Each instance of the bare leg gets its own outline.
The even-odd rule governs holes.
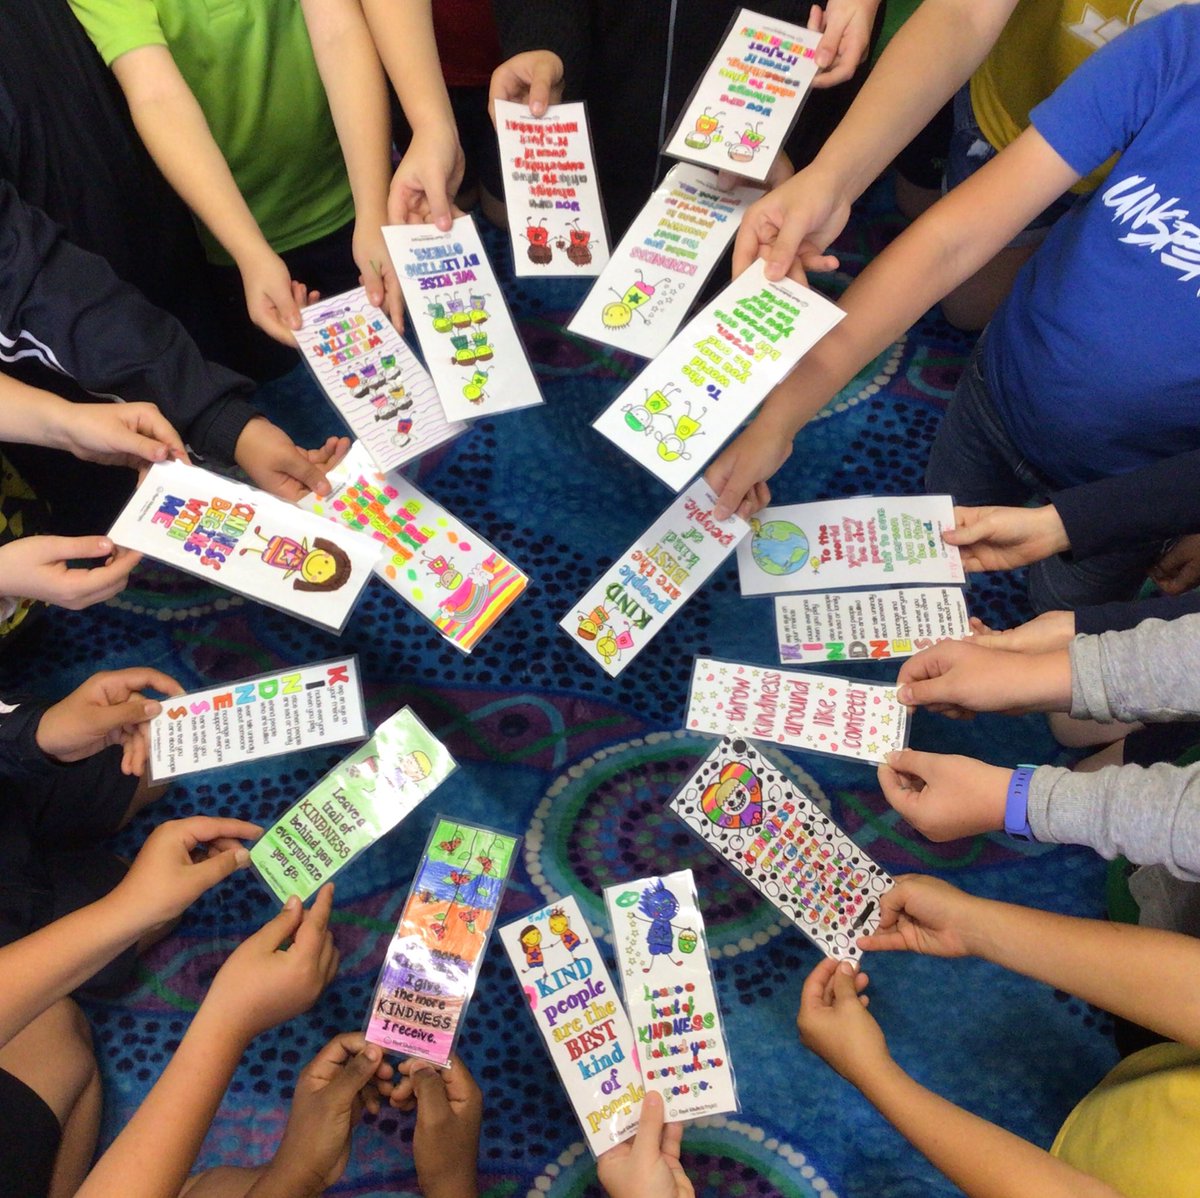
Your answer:
[[[252,1168],[243,1168],[220,1166],[190,1177],[180,1193],[180,1198],[243,1198],[261,1175],[266,1167]]]
[[[942,300],[942,311],[949,323],[962,330],[975,331],[982,329],[992,317],[1010,290],[1017,273],[1036,250],[1036,245],[1003,248],[994,258]]]
[[[79,1007],[68,998],[57,1001],[0,1049],[0,1066],[25,1083],[44,1100],[59,1121],[62,1133],[48,1198],[70,1198],[81,1185],[92,1164],[99,1130],[102,1100],[101,1084],[93,1052],[89,1026]]]

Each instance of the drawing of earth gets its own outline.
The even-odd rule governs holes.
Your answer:
[[[776,520],[763,523],[754,522],[751,543],[751,552],[756,565],[767,574],[779,576],[790,574],[800,569],[809,558],[809,541],[803,530],[789,521]]]

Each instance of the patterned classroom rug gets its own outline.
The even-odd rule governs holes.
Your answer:
[[[186,688],[355,651],[361,658],[372,725],[409,703],[463,767],[421,809],[339,875],[334,928],[343,959],[337,979],[310,1013],[262,1036],[245,1055],[204,1146],[200,1165],[260,1163],[278,1143],[296,1074],[334,1031],[361,1028],[381,958],[436,812],[484,823],[525,837],[498,922],[509,922],[561,895],[575,894],[611,960],[611,940],[599,895],[604,884],[689,867],[695,869],[742,1110],[688,1127],[684,1158],[699,1195],[754,1198],[938,1198],[956,1193],[830,1069],[799,1045],[794,1022],[801,981],[819,959],[814,948],[663,809],[710,743],[681,729],[693,657],[700,654],[766,664],[777,660],[770,598],[741,599],[732,558],[616,680],[611,680],[556,627],[597,576],[669,502],[668,491],[588,426],[639,368],[639,361],[580,342],[561,330],[585,290],[577,282],[513,281],[507,242],[489,234],[489,245],[545,394],[546,405],[480,422],[416,469],[420,485],[529,573],[529,591],[467,658],[373,580],[341,638],[149,563],[138,568],[127,591],[102,609],[56,613],[4,662],[5,674],[59,697],[98,669],[144,663],[170,672]],[[1074,999],[976,962],[945,962],[892,953],[870,963],[874,1012],[899,1063],[941,1094],[1045,1146],[1068,1111],[1116,1060],[1107,1018]],[[929,445],[970,345],[934,315],[876,358],[803,433],[773,488],[778,503],[869,493],[918,493]],[[486,1093],[479,1190],[490,1198],[597,1195],[594,1165],[498,943],[491,944],[459,1048]],[[1082,915],[1101,914],[1103,863],[1088,851],[1013,843],[1000,834],[941,846],[928,844],[885,806],[871,767],[810,755],[773,753],[796,780],[892,874],[928,870],[976,893]],[[262,886],[242,873],[199,901],[174,933],[144,959],[135,986],[116,1000],[88,1004],[107,1094],[103,1139],[114,1137],[164,1067],[223,957],[276,909]],[[131,855],[157,820],[197,812],[269,822],[345,753],[334,748],[186,778],[120,838],[117,849]],[[914,718],[913,746],[975,755],[999,764],[1053,760],[1056,749],[1038,718],[952,722],[923,711]],[[359,1128],[348,1173],[331,1193],[360,1197],[415,1193],[410,1117],[388,1114]],[[263,394],[264,407],[300,439],[338,431],[338,422],[301,368]],[[844,273],[818,280],[832,294],[899,229],[884,191],[876,191],[841,243]],[[994,576],[972,582],[968,607],[996,627],[1027,618],[1020,578]],[[847,668],[865,678],[893,678],[897,666],[877,662]]]

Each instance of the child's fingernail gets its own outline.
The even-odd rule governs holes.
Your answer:
[[[912,703],[912,692],[911,687],[907,685],[903,685],[898,689],[897,696],[899,700],[902,704],[908,705]]]
[[[290,895],[285,904],[286,909],[293,911],[300,907],[301,903],[297,895]]]
[[[250,862],[250,853],[244,848],[238,848],[234,854],[235,861],[240,869],[245,866]]]
[[[844,961],[839,964],[838,968],[839,972],[852,976],[855,972],[854,966],[849,961]]]
[[[894,767],[898,762],[900,758],[900,751],[891,751],[886,754],[885,759],[888,765]]]

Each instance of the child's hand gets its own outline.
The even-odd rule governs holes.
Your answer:
[[[393,1072],[392,1065],[383,1062],[381,1048],[367,1043],[360,1033],[342,1033],[330,1041],[299,1075],[284,1135],[274,1158],[267,1169],[277,1191],[297,1198],[320,1195],[340,1179],[348,1162],[353,1131],[364,1107],[377,1114],[379,1104],[376,1082],[386,1085]]]
[[[848,962],[839,962],[826,958],[811,972],[802,989],[797,1025],[801,1041],[853,1085],[861,1086],[864,1080],[888,1064],[891,1059],[884,1036],[876,1021],[867,1011],[868,1000],[864,992],[868,978]]]
[[[200,1009],[237,1041],[248,1043],[259,1033],[309,1009],[336,973],[339,955],[327,926],[333,902],[333,884],[322,886],[310,910],[306,912],[298,897],[292,896],[280,913],[236,948],[218,972]]]
[[[408,149],[396,170],[390,187],[387,210],[391,223],[434,223],[441,231],[448,231],[457,212],[453,207],[453,200],[461,184],[465,168],[465,158],[453,124],[416,130]]]
[[[517,54],[499,65],[493,72],[489,85],[488,110],[494,126],[495,118],[494,100],[499,99],[516,103],[527,102],[532,116],[542,116],[549,105],[560,103],[564,81],[564,66],[560,57],[550,50],[536,50]]]
[[[1008,785],[1013,771],[989,765],[968,757],[905,750],[888,753],[887,764],[878,767],[879,783],[888,802],[905,820],[931,841],[942,842],[1003,829]]]
[[[240,841],[257,839],[262,833],[261,827],[245,821],[198,816],[164,823],[154,829],[131,864],[126,875],[111,894],[112,899],[131,911],[136,921],[147,930],[158,927],[176,918],[203,893],[249,862],[249,854]],[[197,850],[205,848],[208,854],[197,861]]]
[[[981,910],[986,906],[985,900],[977,899],[938,879],[920,875],[908,875],[899,879],[894,887],[881,898],[881,922],[873,934],[858,938],[859,947],[867,951],[910,951],[925,955],[949,958],[975,954],[974,944]]]
[[[238,438],[235,449],[235,461],[258,487],[289,502],[295,502],[310,492],[327,497],[331,489],[325,473],[344,457],[350,446],[349,438],[330,436],[319,449],[305,450],[297,446],[285,432],[261,415],[252,419],[246,424]]]
[[[18,598],[37,599],[71,610],[80,610],[109,599],[124,590],[129,575],[142,558],[140,553],[117,547],[108,537],[86,536],[78,537],[31,536],[19,538],[0,547],[0,594]],[[103,559],[103,564],[92,568],[72,566],[73,561]]]
[[[382,310],[398,333],[404,330],[404,302],[399,280],[394,269],[381,229],[385,219],[356,222],[353,238],[353,255],[360,272],[360,282],[366,292],[369,302]]]
[[[739,226],[734,245],[732,276],[737,277],[759,257],[766,258],[765,277],[777,281],[788,275],[802,283],[806,271],[822,272],[836,270],[839,264],[837,257],[826,253],[826,249],[844,229],[850,213],[850,200],[844,197],[837,182],[814,163],[802,169],[748,208]]]
[[[792,451],[793,437],[761,410],[759,414],[713,461],[705,473],[705,479],[719,498],[713,512],[715,520],[723,520],[735,513],[745,520],[770,503],[770,490],[767,482],[786,462]]]
[[[414,1161],[421,1189],[426,1198],[475,1198],[479,1134],[482,1115],[482,1093],[460,1058],[455,1054],[448,1069],[439,1070],[426,1062],[410,1059],[397,1066],[400,1077],[389,1099],[393,1106],[406,1111],[416,1108],[416,1124],[413,1140]]]
[[[964,569],[968,572],[1014,569],[1069,550],[1070,546],[1061,518],[1052,503],[1038,508],[992,506],[974,507],[955,507],[956,528],[943,531],[943,541],[961,548]]]
[[[972,643],[988,649],[995,649],[1014,653],[1043,654],[1065,649],[1076,635],[1075,613],[1071,611],[1054,611],[1043,613],[1026,622],[1011,629],[1000,631],[992,631],[975,616],[970,619]]]
[[[122,773],[140,777],[145,765],[147,746],[144,723],[161,712],[161,704],[142,695],[142,689],[150,688],[169,696],[183,694],[183,688],[172,677],[147,667],[98,672],[60,702],[48,708],[39,720],[35,741],[44,753],[61,762],[74,762],[90,756],[109,745],[123,745]]]
[[[1001,652],[970,641],[945,641],[906,660],[899,671],[897,697],[906,705],[920,705],[953,718],[967,718],[979,711],[1021,714],[1033,711],[1071,710],[1071,675],[1069,659],[1065,649],[1054,653],[1018,654]]]
[[[129,403],[65,403],[55,411],[62,414],[48,442],[52,447],[64,450],[82,460],[137,469],[148,463],[162,462],[174,457],[187,463],[188,459],[181,437],[154,404],[145,402]]]
[[[1164,594],[1178,595],[1194,588],[1200,581],[1200,534],[1190,534],[1177,539],[1149,571],[1149,576]]]
[[[828,88],[849,80],[867,56],[870,46],[870,37],[879,0],[828,0],[827,8],[823,9],[814,4],[811,9],[807,29],[824,33],[814,56],[819,72],[813,82],[814,89]]]
[[[634,1137],[604,1152],[597,1160],[597,1173],[601,1184],[611,1198],[694,1198],[694,1189],[680,1162],[680,1153],[683,1123],[664,1124],[665,1115],[662,1097],[657,1091],[647,1090],[642,1105],[638,1129]]]
[[[255,325],[274,339],[285,345],[296,347],[294,332],[302,327],[299,298],[304,295],[304,288],[293,282],[289,269],[281,257],[264,242],[259,250],[238,263],[243,285],[248,315]]]

